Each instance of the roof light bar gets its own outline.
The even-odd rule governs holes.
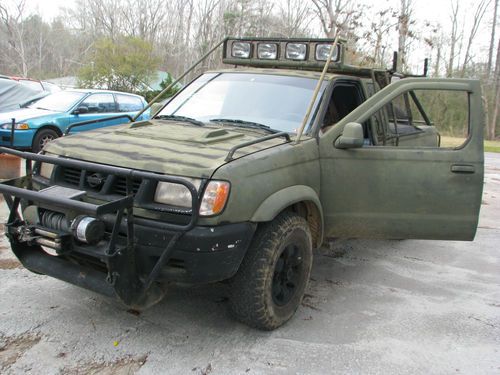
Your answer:
[[[235,65],[239,65],[261,67],[305,68],[310,69],[322,70],[333,43],[333,39],[282,38],[227,38],[224,44],[223,59],[223,63]],[[344,55],[344,42],[340,41],[333,52],[333,57],[329,66],[333,68],[343,65]]]

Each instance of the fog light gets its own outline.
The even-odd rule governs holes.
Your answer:
[[[74,220],[72,224],[73,232],[74,237],[80,241],[89,244],[94,244],[100,241],[104,236],[105,230],[105,226],[103,222],[95,218],[86,216],[79,216]]]
[[[257,50],[258,58],[263,59],[276,59],[277,57],[278,46],[274,43],[259,43],[258,46]]]
[[[248,59],[250,57],[251,51],[251,44],[247,42],[234,42],[232,46],[232,57]]]
[[[304,60],[306,59],[307,49],[307,45],[303,43],[288,43],[286,47],[286,58],[292,60]]]

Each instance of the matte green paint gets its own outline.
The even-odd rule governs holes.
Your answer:
[[[197,127],[192,125],[155,120],[131,125],[123,125],[63,138],[50,144],[46,150],[50,153],[107,164],[181,176],[209,178],[230,181],[231,189],[225,210],[218,216],[200,219],[200,225],[213,225],[249,221],[259,222],[272,220],[279,212],[294,203],[301,201],[313,202],[324,217],[323,231],[325,235],[340,237],[419,238],[471,240],[474,236],[481,201],[483,176],[483,130],[484,120],[479,82],[466,80],[441,80],[420,78],[397,81],[374,95],[329,130],[315,137],[305,136],[299,144],[285,143],[283,139],[275,139],[250,146],[236,152],[235,159],[227,163],[223,160],[230,149],[236,145],[265,136],[266,132],[228,128],[222,131],[216,126]],[[460,150],[439,149],[421,146],[417,148],[364,146],[350,149],[340,149],[333,146],[348,122],[362,123],[396,96],[411,89],[435,89],[464,90],[470,93],[471,136],[467,144]],[[309,72],[267,69],[252,69],[253,73],[317,76],[318,72]],[[409,142],[413,145],[426,145],[435,134],[425,134]],[[475,173],[453,173],[452,168],[457,165],[473,168]],[[329,74],[329,82],[350,77]]]

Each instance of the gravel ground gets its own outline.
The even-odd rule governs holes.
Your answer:
[[[500,154],[487,154],[485,188],[479,229],[474,242],[431,241],[338,241],[316,251],[309,291],[293,321],[273,332],[258,332],[233,321],[226,312],[227,292],[223,284],[191,288],[173,287],[162,302],[141,314],[127,311],[104,297],[45,276],[35,275],[23,269],[11,255],[5,240],[0,239],[0,373],[71,374],[304,374],[346,373],[393,374],[419,373],[432,374],[500,374]],[[6,212],[4,205],[0,210],[0,222],[5,222]]]

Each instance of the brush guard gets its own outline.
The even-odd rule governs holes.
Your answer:
[[[198,191],[190,181],[178,177],[168,176],[126,168],[117,167],[59,157],[28,153],[0,147],[0,152],[14,155],[26,159],[26,176],[0,183],[0,193],[3,194],[10,211],[5,230],[14,254],[26,268],[34,272],[51,276],[90,290],[112,297],[116,297],[128,307],[143,308],[158,302],[164,295],[156,282],[163,268],[169,260],[175,245],[182,236],[196,225],[198,218],[199,200]],[[191,194],[190,221],[186,224],[179,224],[164,222],[155,222],[154,226],[168,233],[172,236],[148,275],[140,274],[136,262],[136,249],[134,233],[134,200],[132,180],[137,178],[184,185]],[[73,198],[53,195],[33,190],[32,179],[32,161],[53,164],[65,167],[82,169],[114,175],[126,178],[126,197],[102,204],[95,204],[85,201],[86,194]],[[22,201],[25,205],[33,205],[55,209],[59,212],[70,213],[74,216],[85,215],[98,219],[113,213],[115,218],[109,240],[105,245],[91,247],[94,258],[98,258],[106,265],[107,271],[102,272],[84,264],[76,264],[67,256],[76,251],[81,254],[78,243],[70,232],[27,223],[18,212]],[[126,229],[126,245],[118,240],[121,226],[124,221]],[[41,246],[46,246],[56,250],[57,255],[51,255],[44,251]]]

